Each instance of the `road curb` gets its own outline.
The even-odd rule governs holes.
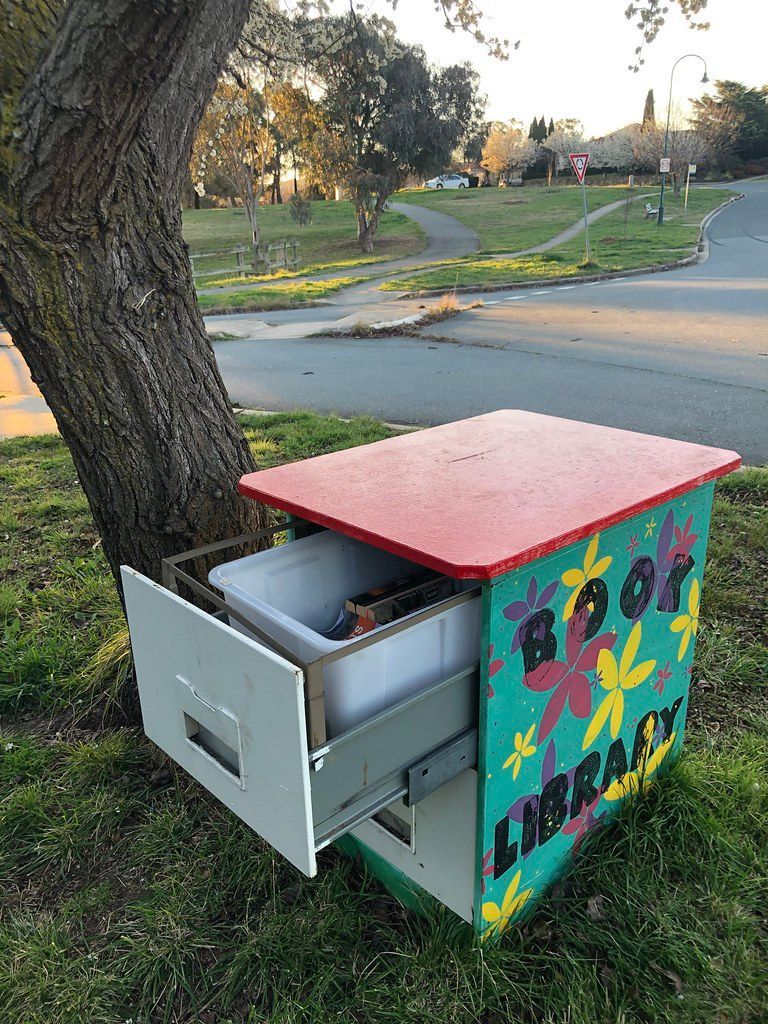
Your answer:
[[[286,410],[268,410],[233,406],[233,414],[238,415],[242,414],[264,417],[283,414]],[[423,424],[406,424],[393,422],[384,420],[379,420],[383,425],[391,429],[404,432],[407,431],[412,431],[425,428]],[[347,423],[352,422],[353,417],[343,417],[339,416],[338,419]],[[287,411],[288,413],[302,410],[299,408]],[[318,414],[321,415],[330,415],[328,414]]]
[[[437,296],[447,294],[473,294],[536,289],[582,284],[670,271],[703,262],[708,258],[709,248],[705,233],[711,221],[728,206],[746,197],[746,193],[740,193],[726,200],[704,217],[700,224],[695,253],[690,256],[664,264],[591,275],[580,275],[567,278],[554,278],[504,284],[496,284],[483,286],[473,285],[416,290],[398,294],[398,300]]]

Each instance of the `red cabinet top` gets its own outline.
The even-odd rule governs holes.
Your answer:
[[[500,411],[395,437],[375,443],[245,475],[238,484],[240,493],[459,578],[489,579],[610,526],[739,467],[741,457],[730,451],[518,410]]]

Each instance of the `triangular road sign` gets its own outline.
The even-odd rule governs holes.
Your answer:
[[[568,156],[579,183],[583,183],[589,160],[589,153],[581,153],[575,154],[573,153]]]

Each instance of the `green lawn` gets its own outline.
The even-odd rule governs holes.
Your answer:
[[[274,309],[285,309],[302,307],[317,301],[345,287],[366,281],[368,277],[339,277],[315,281],[288,282],[243,289],[231,292],[198,295],[198,304],[203,314],[208,315],[231,312],[266,311]]]
[[[419,190],[397,193],[397,202],[410,202],[426,206],[454,217],[477,233],[480,243],[480,253],[516,252],[544,242],[572,225],[584,213],[580,186],[564,186],[499,189],[495,188],[451,190]],[[616,186],[589,186],[586,191],[589,211],[623,198],[627,189]]]
[[[526,927],[511,930],[500,946],[478,949],[467,928],[446,912],[425,921],[406,912],[355,865],[332,849],[320,853],[318,878],[305,879],[116,716],[103,725],[101,691],[112,688],[109,657],[98,656],[105,641],[120,651],[125,633],[119,605],[70,457],[59,437],[1,441],[0,570],[0,927],[0,1020],[22,1024],[326,1024],[657,1024],[765,1024],[767,946],[765,849],[768,836],[768,723],[765,717],[765,667],[768,661],[768,468],[736,474],[717,486],[686,751],[679,765],[597,842]],[[372,420],[344,421],[305,413],[242,419],[260,467],[386,437],[391,431]]]
[[[445,263],[435,268],[382,283],[381,289],[396,291],[436,288],[447,289],[459,286],[482,287],[554,279],[564,279],[581,275],[626,270],[666,263],[690,255],[698,239],[699,223],[705,214],[733,195],[729,190],[697,189],[690,192],[688,212],[684,212],[682,199],[669,198],[665,207],[667,217],[661,229],[654,219],[646,219],[641,204],[633,203],[628,208],[626,239],[624,235],[624,210],[613,211],[590,227],[591,263],[586,265],[583,231],[570,241],[545,252],[515,259],[466,258]]]
[[[425,237],[419,226],[401,214],[386,211],[382,217],[373,254],[362,254],[356,239],[356,224],[351,203],[345,201],[313,201],[313,223],[304,227],[299,226],[291,219],[288,205],[262,207],[259,213],[259,223],[263,241],[267,242],[295,236],[299,239],[300,270],[301,274],[360,265],[413,255],[425,246]],[[183,233],[192,253],[205,253],[229,249],[239,244],[250,245],[250,229],[243,210],[239,208],[217,210],[186,210],[183,214]],[[198,270],[208,270],[221,266],[232,270],[235,260],[225,261],[220,260],[196,261]],[[200,288],[209,286],[213,278],[202,278],[197,280]]]

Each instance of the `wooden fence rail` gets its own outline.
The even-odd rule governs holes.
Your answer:
[[[216,257],[228,257],[235,256],[236,260],[236,269],[240,277],[246,277],[245,255],[246,251],[246,247],[242,245],[230,250],[217,251],[206,253],[197,253],[190,255],[190,260],[192,267],[193,279],[203,277],[220,276],[228,271],[231,268],[218,266],[216,269],[206,270],[199,270],[196,268],[195,261],[208,259]]]
[[[263,267],[268,274],[278,269],[298,270],[299,265],[298,250],[299,246],[298,239],[294,236],[293,238],[267,243],[261,243],[255,247],[255,259],[254,264],[257,270]]]
[[[248,269],[246,267],[246,253],[250,247],[241,245],[231,249],[189,255],[194,279],[215,276],[222,276],[232,269],[244,279],[248,274],[269,273],[279,269],[299,270],[299,243],[296,237],[267,243],[260,243],[252,248],[252,260]],[[219,266],[215,269],[202,270],[197,268],[196,261],[206,260],[223,257],[229,259],[234,256],[236,261],[236,268]]]

